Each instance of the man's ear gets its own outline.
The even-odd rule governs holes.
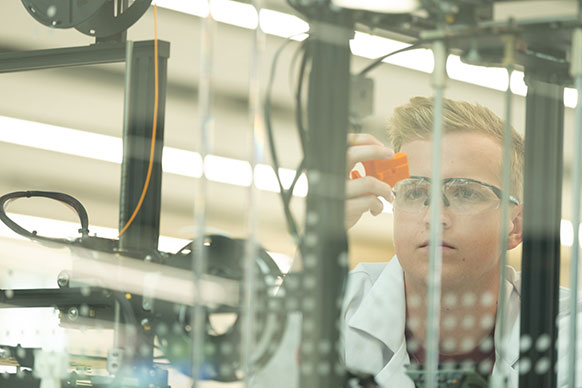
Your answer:
[[[523,205],[519,205],[510,210],[509,231],[507,239],[507,246],[508,250],[512,249],[518,246],[522,242],[523,222]]]

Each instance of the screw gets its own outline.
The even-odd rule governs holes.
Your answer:
[[[60,289],[61,288],[68,288],[70,284],[70,276],[69,272],[65,271],[62,271],[58,274],[57,283]]]
[[[150,311],[152,308],[152,304],[150,298],[145,298],[144,296],[142,303],[142,308],[147,311]]]
[[[68,310],[67,315],[69,320],[74,321],[79,317],[79,312],[77,308],[75,307],[70,307]]]

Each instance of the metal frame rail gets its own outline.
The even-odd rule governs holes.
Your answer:
[[[320,215],[317,229],[307,222],[305,240],[308,244],[303,253],[304,260],[315,254],[319,264],[314,268],[306,267],[305,279],[316,276],[317,285],[312,294],[318,298],[317,309],[327,305],[328,318],[318,317],[312,330],[303,329],[303,342],[315,339],[328,329],[325,338],[335,344],[337,310],[330,311],[330,307],[341,294],[345,271],[338,271],[336,267],[339,250],[344,243],[337,225],[343,223],[338,216],[344,213],[337,202],[333,205],[321,203],[321,199],[343,194],[343,188],[326,180],[342,172],[323,168],[332,162],[343,169],[344,164],[338,155],[345,150],[345,124],[342,109],[331,109],[331,101],[340,101],[349,90],[336,85],[349,75],[333,57],[333,53],[324,53],[330,44],[317,40],[317,28],[324,22],[330,23],[321,15],[349,18],[376,31],[382,30],[425,40],[427,44],[437,40],[444,40],[449,49],[466,54],[471,50],[478,50],[482,64],[501,66],[505,44],[504,36],[515,36],[524,43],[515,53],[516,64],[525,70],[527,84],[524,188],[525,194],[524,201],[521,308],[521,335],[531,338],[534,344],[541,335],[549,340],[549,346],[533,346],[522,351],[521,357],[531,360],[532,372],[520,376],[520,387],[556,387],[556,355],[557,326],[560,259],[560,235],[563,151],[563,92],[566,85],[573,84],[568,72],[568,63],[571,46],[571,31],[578,26],[577,14],[561,20],[531,21],[519,26],[515,21],[491,22],[493,1],[479,4],[462,0],[454,1],[462,11],[458,13],[459,18],[444,29],[426,19],[421,20],[408,15],[375,14],[365,11],[349,11],[336,8],[328,1],[304,1],[288,0],[290,4],[308,17],[317,46],[310,83],[310,97],[318,95],[310,100],[309,143],[307,158],[312,161],[307,169],[310,191],[307,200],[307,221],[312,213]],[[320,380],[316,377],[311,378],[302,370],[302,386],[336,386],[337,379]],[[302,363],[317,365],[323,360],[302,352]],[[547,361],[547,368],[533,369],[542,360]],[[426,1],[422,4],[438,6],[439,2]],[[304,320],[312,317],[304,309]],[[326,71],[321,70],[322,65],[327,65]],[[328,101],[328,105],[322,105],[320,101]],[[324,176],[327,183],[321,185]]]
[[[154,89],[154,41],[141,41],[134,43],[131,67],[131,78],[127,92],[130,101],[128,115],[125,120],[128,124],[123,134],[123,156],[121,181],[119,222],[121,226],[125,225],[136,206],[145,180],[149,162],[151,133],[153,125]],[[161,163],[164,134],[164,118],[167,76],[167,63],[170,53],[170,43],[165,41],[158,41],[159,73],[159,106],[157,120],[156,150],[150,185],[141,209],[131,226],[120,238],[120,249],[130,251],[156,251],[158,244],[160,219],[162,167]],[[87,46],[18,52],[9,52],[0,54],[0,73],[4,73],[65,67],[126,62],[126,43],[88,45]]]

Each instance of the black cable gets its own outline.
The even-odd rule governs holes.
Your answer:
[[[24,237],[34,240],[53,242],[63,244],[70,244],[70,240],[58,238],[52,238],[38,235],[36,231],[31,232],[23,228],[7,216],[5,207],[10,202],[16,199],[38,197],[52,199],[63,203],[71,207],[77,214],[79,218],[81,227],[79,231],[83,237],[87,237],[89,233],[88,224],[89,224],[87,212],[83,206],[78,200],[71,196],[63,193],[42,191],[20,191],[3,195],[0,199],[0,220],[14,232]]]
[[[308,62],[311,57],[311,52],[309,49],[309,40],[306,40],[301,47],[304,54],[302,58],[297,80],[297,86],[295,94],[296,110],[295,109],[296,117],[296,126],[299,135],[302,151],[305,156],[305,152],[307,139],[307,132],[304,126],[303,119],[302,90]],[[289,207],[295,186],[302,173],[304,172],[306,162],[304,157],[296,171],[293,181],[283,198]]]
[[[276,71],[278,61],[280,56],[283,51],[292,40],[288,38],[277,51],[274,56],[267,87],[264,108],[265,106],[265,125],[268,135],[268,141],[272,159],[273,167],[281,195],[287,226],[293,238],[299,241],[299,234],[296,222],[290,210],[290,199],[292,195],[292,191],[298,178],[299,171],[296,172],[296,177],[293,182],[293,184],[289,191],[285,190],[280,177],[279,170],[280,166],[277,152],[275,144],[271,113],[271,106],[272,92]],[[300,138],[302,141],[302,148],[304,139],[302,134]]]
[[[279,173],[279,169],[280,165],[274,139],[274,133],[272,125],[271,106],[272,91],[276,72],[277,63],[282,52],[292,40],[290,38],[282,44],[275,54],[272,65],[266,92],[265,105],[265,125],[267,130],[269,146],[272,156],[273,166],[279,187],[288,228],[292,236],[298,241],[300,240],[297,225],[291,212],[290,207],[290,203],[296,183],[305,169],[305,159],[302,160],[289,189],[285,190],[282,183]],[[295,100],[296,108],[295,113],[296,125],[298,132],[302,149],[304,153],[307,140],[307,132],[304,125],[304,119],[302,101],[304,80],[311,54],[309,39],[306,39],[301,46],[303,52],[297,80],[297,87],[295,93]],[[363,76],[378,66],[385,59],[396,54],[420,48],[424,44],[428,42],[424,40],[419,40],[413,44],[404,48],[391,52],[376,59],[357,74]]]
[[[301,63],[299,70],[297,83],[297,87],[295,95],[296,109],[296,123],[299,134],[300,139],[303,152],[305,153],[306,143],[306,130],[304,126],[303,119],[303,114],[302,95],[304,80],[305,75],[308,61],[311,57],[311,52],[310,47],[309,40],[306,40],[302,46],[304,54],[302,58]]]
[[[376,58],[373,62],[358,73],[359,76],[363,76],[375,68],[380,64],[387,58],[397,54],[416,49],[421,48],[421,46],[429,42],[428,40],[419,40],[409,46],[403,48],[389,53],[380,57]]]
[[[304,172],[305,168],[305,158],[303,158],[299,166],[296,171],[294,178],[288,190],[287,191],[287,201],[289,202],[291,198],[296,184],[302,173]]]

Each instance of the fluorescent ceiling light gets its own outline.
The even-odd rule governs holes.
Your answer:
[[[512,93],[522,96],[526,96],[527,94],[527,87],[524,80],[524,73],[520,71],[514,71],[511,76],[510,85]]]
[[[419,6],[419,1],[415,0],[339,0],[332,0],[332,3],[336,6],[343,8],[355,9],[383,13],[401,13],[410,12],[417,9]]]
[[[390,52],[402,49],[408,46],[408,44],[394,40],[356,31],[353,38],[350,42],[350,47],[353,54],[356,55],[371,59],[377,58]]]
[[[577,90],[573,88],[565,88],[564,91],[564,105],[567,107],[571,108],[575,108],[577,104],[577,99],[578,95],[577,94]]]
[[[210,0],[210,12],[213,18],[217,21],[248,29],[255,29],[258,25],[258,16],[256,8],[252,5],[230,0]]]
[[[309,24],[296,16],[263,8],[259,13],[259,23],[261,30],[267,34],[273,35],[285,38],[290,38],[296,40],[303,40],[307,37],[307,33],[309,30]]]
[[[573,247],[574,234],[574,230],[572,221],[564,219],[562,219],[560,225],[560,240],[562,245],[569,247]],[[579,228],[579,244],[582,248],[582,228]]]
[[[34,148],[103,161],[120,164],[122,160],[122,138],[88,132],[4,116],[0,116],[0,127],[6,129],[0,132],[0,141]],[[207,154],[203,168],[201,155],[196,152],[165,146],[163,151],[162,164],[164,172],[194,178],[200,178],[204,169],[206,178],[210,181],[248,187],[254,179],[255,186],[260,190],[279,192],[278,185],[273,170],[270,166],[261,164],[257,165],[253,177],[250,163],[246,161],[212,155]],[[280,168],[280,174],[285,188],[289,187],[295,174],[294,170]],[[294,191],[295,195],[304,197],[307,192],[307,180],[303,175],[299,180]]]
[[[250,186],[252,179],[252,171],[249,163],[245,161],[211,155],[206,155],[205,160],[204,171],[207,178],[212,181],[236,185],[239,186]]]
[[[375,59],[390,52],[397,51],[410,45],[408,44],[394,40],[368,34],[356,31],[354,37],[350,42],[351,52],[355,55],[371,59]],[[418,49],[401,53],[385,59],[383,62],[427,73],[433,72],[434,62],[432,52],[427,49]]]
[[[200,178],[202,175],[202,159],[199,153],[175,148],[164,146],[162,161],[163,171],[175,174],[195,178]]]
[[[209,14],[208,2],[200,0],[193,1],[175,0],[154,0],[157,6],[173,10],[179,12],[201,17],[207,17]]]
[[[280,192],[280,190],[273,168],[267,165],[257,165],[255,168],[255,186],[261,190],[275,192]],[[292,183],[296,173],[294,170],[282,168],[279,168],[279,175],[284,189],[289,189]],[[307,195],[307,180],[305,174],[302,174],[299,178],[295,186],[293,193],[295,196],[304,197]]]
[[[447,60],[447,72],[450,78],[456,80],[471,83],[501,91],[506,91],[508,84],[508,74],[507,70],[501,68],[485,67],[478,66],[467,64],[462,62],[460,57],[456,55],[450,55]]]
[[[0,132],[0,141],[56,152],[116,163],[121,163],[122,157],[122,142],[120,138],[113,137],[56,126],[2,116],[0,116],[0,127],[3,129]]]
[[[267,34],[286,38],[291,37],[296,40],[302,40],[306,37],[305,33],[309,31],[309,24],[303,20],[293,15],[262,8],[258,16],[256,10],[252,5],[230,0],[211,0],[210,12],[217,21],[249,29],[260,27]],[[463,64],[458,56],[450,55],[447,62],[447,74],[452,79],[496,90],[505,91],[507,84],[507,72],[501,68],[490,68]],[[405,43],[356,31],[354,38],[350,43],[352,54],[366,58],[374,59],[393,51],[406,47]],[[419,49],[389,57],[383,62],[430,74],[433,70],[434,62],[431,50],[426,49]],[[412,0],[395,0],[391,1],[379,0],[334,0],[335,4],[342,7],[373,10],[377,12],[403,10],[397,12],[408,12],[419,2]],[[209,15],[208,1],[161,0],[157,0],[158,6],[201,17],[205,17]],[[523,79],[523,72],[513,71],[510,85],[513,93],[522,96],[527,95],[527,87]],[[576,89],[566,88],[564,92],[564,106],[571,108],[576,107],[577,96]]]

